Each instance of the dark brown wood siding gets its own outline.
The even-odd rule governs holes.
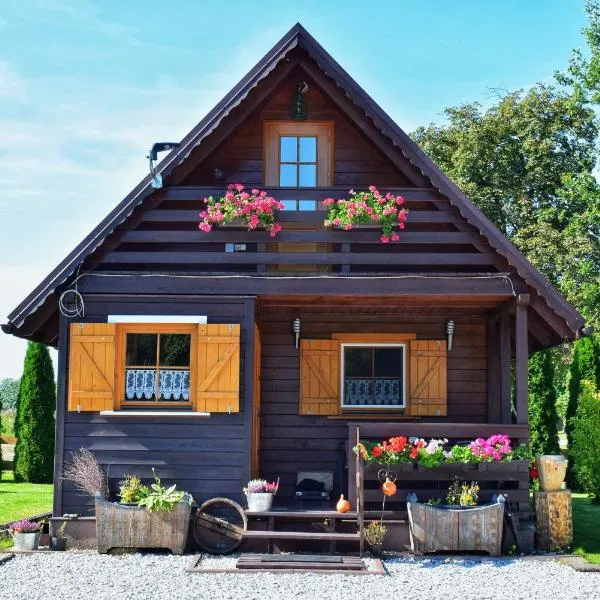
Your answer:
[[[165,483],[174,483],[192,494],[198,502],[217,495],[240,499],[242,485],[250,474],[250,440],[247,423],[251,399],[246,394],[247,387],[244,382],[249,324],[253,325],[253,312],[248,316],[244,298],[144,297],[88,296],[86,298],[86,321],[97,322],[105,321],[108,314],[148,314],[207,315],[211,323],[242,323],[241,358],[240,412],[236,414],[212,414],[209,418],[189,417],[167,417],[153,418],[131,417],[104,417],[96,413],[65,412],[64,417],[64,455],[66,461],[72,452],[85,446],[95,454],[108,472],[111,492],[118,492],[118,481],[129,473],[135,473],[148,480],[152,479],[152,466]],[[86,514],[94,513],[91,499],[83,496],[75,490],[71,482],[64,481],[62,493],[62,512]]]
[[[288,77],[271,97],[248,118],[235,133],[231,136],[191,174],[183,181],[182,185],[218,185],[213,174],[215,167],[223,171],[226,183],[241,182],[254,185],[264,185],[263,172],[263,155],[264,149],[263,126],[264,120],[289,120],[293,99],[298,81],[307,81],[310,87],[307,97],[307,113],[310,120],[324,120],[334,122],[334,178],[333,185],[346,187],[375,185],[384,186],[403,186],[408,184],[407,178],[361,133],[305,73],[299,70]]]
[[[330,470],[334,472],[337,486],[339,486],[339,464],[348,435],[347,422],[343,420],[299,415],[299,354],[294,345],[292,322],[295,317],[301,318],[303,338],[329,337],[333,333],[354,333],[358,332],[381,333],[415,333],[419,339],[444,339],[445,321],[450,314],[359,314],[345,313],[340,306],[335,312],[330,309],[319,314],[297,310],[285,312],[266,313],[258,318],[262,341],[260,475],[267,478],[282,477],[282,495],[292,494],[297,470]],[[486,327],[483,314],[452,315],[456,329],[452,349],[448,355],[448,417],[429,420],[455,422],[485,422],[487,418],[486,379]]]

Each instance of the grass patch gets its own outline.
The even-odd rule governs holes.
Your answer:
[[[3,471],[0,483],[0,524],[11,522],[23,518],[29,517],[52,510],[53,492],[53,484],[14,483],[12,471]]]
[[[600,564],[600,504],[592,504],[586,494],[572,494],[573,519],[574,541],[574,549],[575,553],[581,556],[589,562],[596,564]]]

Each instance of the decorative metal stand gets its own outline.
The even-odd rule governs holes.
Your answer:
[[[389,470],[390,465],[386,465],[385,468],[380,469],[377,474],[377,478],[382,486],[387,479],[394,483],[397,479],[397,474],[394,470]],[[385,508],[386,494],[382,493],[383,497],[382,505],[381,522],[383,521],[383,515]]]

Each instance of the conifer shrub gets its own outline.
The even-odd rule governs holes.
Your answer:
[[[45,345],[34,342],[29,342],[25,356],[23,374],[20,382],[15,423],[15,435],[17,439],[15,448],[14,467],[15,481],[38,483],[52,483],[53,475],[55,422],[56,390],[52,363],[48,349]]]
[[[558,439],[558,417],[556,409],[557,394],[554,384],[554,368],[550,351],[541,351],[532,355],[529,359],[529,403],[530,445],[533,456],[544,454],[558,454],[560,450]]]
[[[571,420],[573,444],[570,455],[575,459],[575,473],[582,488],[594,503],[600,503],[600,395],[594,383],[584,380],[581,384],[581,391],[575,417]]]

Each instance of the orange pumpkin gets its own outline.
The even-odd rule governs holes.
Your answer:
[[[389,497],[394,495],[397,491],[397,487],[395,483],[393,482],[388,478],[387,477],[385,481],[382,485],[382,491],[385,495]]]
[[[350,503],[345,499],[343,494],[342,494],[339,499],[336,506],[337,511],[341,513],[345,513],[349,511],[350,509]]]

